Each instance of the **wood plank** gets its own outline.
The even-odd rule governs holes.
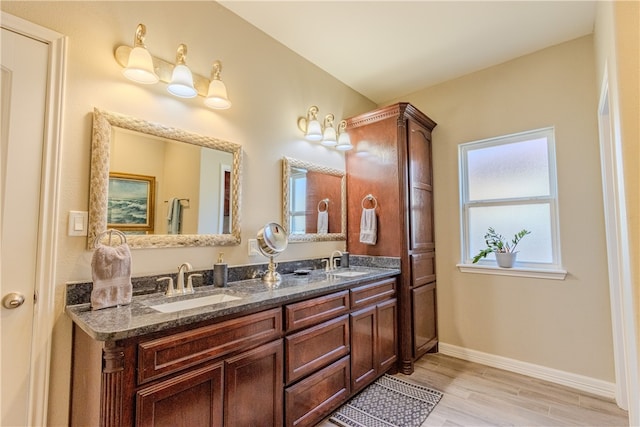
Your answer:
[[[436,353],[425,355],[415,363],[415,372],[411,375],[396,374],[397,377],[413,383],[433,388],[443,392],[444,396],[421,427],[442,426],[502,426],[506,425],[519,426],[629,426],[627,412],[617,407],[614,401],[585,393],[568,387]],[[330,427],[335,426],[326,419],[318,427]]]

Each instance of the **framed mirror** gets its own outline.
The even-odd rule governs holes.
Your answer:
[[[240,210],[242,150],[240,145],[216,138],[204,136],[115,113],[94,109],[92,138],[88,236],[87,243],[89,249],[95,248],[95,237],[109,228],[122,230],[126,235],[129,246],[135,248],[236,245],[240,243]]]
[[[283,171],[282,193],[283,197],[283,225],[289,234],[289,242],[300,242],[346,240],[346,176],[344,171],[318,165],[305,161],[284,157],[282,161]]]

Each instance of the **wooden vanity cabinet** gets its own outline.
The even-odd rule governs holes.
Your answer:
[[[359,239],[361,209],[349,209],[347,225],[347,249],[351,254],[359,255],[399,257],[401,261],[401,274],[397,291],[398,306],[399,352],[399,369],[406,374],[413,373],[413,362],[426,352],[437,350],[435,244],[433,215],[432,146],[431,132],[437,124],[409,103],[398,103],[347,119],[347,130],[355,149],[346,153],[347,191],[349,206],[375,207],[377,218],[377,240],[375,245],[362,244]],[[377,205],[365,197],[370,194],[375,197]]]
[[[239,426],[282,425],[283,370],[282,312],[280,308],[270,310],[208,325],[159,336],[149,337],[145,336],[105,343],[93,340],[76,326],[74,330],[74,347],[71,425],[78,426],[152,426],[165,425],[188,426]]]
[[[90,337],[74,324],[71,426],[281,426],[314,426],[365,386],[387,371],[395,368],[398,348],[397,328],[396,277],[361,282],[354,287],[291,303],[265,311],[211,324],[197,324],[163,332],[116,341],[99,342]]]
[[[397,358],[397,303],[395,287],[396,279],[388,279],[351,289],[351,302],[353,310],[350,316],[351,328],[351,393],[356,393],[385,372],[393,368]]]

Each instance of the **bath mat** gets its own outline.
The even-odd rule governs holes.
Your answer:
[[[412,384],[394,377],[385,374],[354,397],[332,414],[329,420],[335,424],[346,427],[419,427],[425,420],[442,397],[442,393],[433,389]]]

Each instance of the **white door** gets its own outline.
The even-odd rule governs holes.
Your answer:
[[[0,207],[0,297],[3,303],[0,308],[1,350],[0,426],[28,426],[31,357],[34,319],[39,223],[46,101],[48,58],[48,44],[3,29],[1,35],[1,96]]]

